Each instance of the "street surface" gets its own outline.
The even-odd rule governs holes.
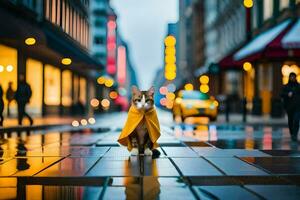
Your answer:
[[[1,134],[0,139],[0,199],[102,199],[230,199],[300,199],[300,148],[299,143],[291,142],[286,126],[273,125],[264,126],[252,124],[248,125],[241,124],[229,125],[219,123],[204,125],[173,124],[170,112],[159,111],[159,116],[162,136],[159,140],[161,156],[156,159],[141,156],[133,158],[124,147],[120,147],[116,141],[126,118],[126,113],[120,113],[106,114],[98,117],[94,126],[77,129],[72,128],[39,130],[27,132],[16,132]]]

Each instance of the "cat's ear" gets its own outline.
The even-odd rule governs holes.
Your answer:
[[[153,86],[148,90],[148,94],[152,96],[153,96],[155,91],[154,86]]]
[[[140,92],[138,88],[136,87],[138,86],[133,85],[131,89],[133,94],[136,94]]]

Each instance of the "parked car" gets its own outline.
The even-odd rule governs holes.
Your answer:
[[[219,104],[218,101],[216,101],[214,97],[196,90],[190,91],[183,90],[178,93],[177,99],[176,97],[173,108],[173,115],[174,119],[179,116],[182,120],[183,121],[188,117],[207,117],[211,120],[209,121],[214,121],[217,119],[218,109]]]

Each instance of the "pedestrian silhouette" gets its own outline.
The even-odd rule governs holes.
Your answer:
[[[0,126],[3,126],[4,117],[3,116],[4,105],[3,98],[3,90],[1,84],[0,87]]]
[[[14,83],[10,82],[9,81],[7,91],[6,91],[7,107],[7,116],[10,117],[10,105],[12,101],[13,101],[15,97],[14,98],[15,92],[12,87],[12,84]]]
[[[25,116],[29,119],[31,125],[33,124],[33,120],[26,112],[25,108],[27,103],[29,103],[30,99],[32,95],[32,91],[30,86],[25,80],[25,79],[24,75],[20,75],[20,77],[16,93],[15,94],[15,99],[17,103],[18,107],[18,124],[21,125],[22,125],[22,121]]]
[[[283,98],[284,106],[288,116],[288,124],[292,140],[297,142],[297,135],[299,130],[300,110],[300,104],[299,106],[300,100],[300,84],[297,82],[295,73],[290,73],[289,78],[289,82],[283,88],[281,96]]]

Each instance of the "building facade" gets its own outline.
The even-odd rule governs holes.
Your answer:
[[[30,113],[38,116],[43,115],[56,114],[70,114],[76,111],[82,114],[87,113],[89,109],[88,103],[91,98],[95,96],[96,79],[103,68],[102,64],[91,57],[89,53],[90,44],[89,9],[89,0],[74,1],[60,0],[46,0],[42,1],[28,0],[9,0],[0,2],[0,23],[3,30],[0,34],[0,82],[5,92],[10,81],[16,90],[19,78],[21,74],[25,75],[27,81],[31,86],[33,94],[28,109]],[[15,103],[12,107],[13,114],[16,114],[16,106]]]

